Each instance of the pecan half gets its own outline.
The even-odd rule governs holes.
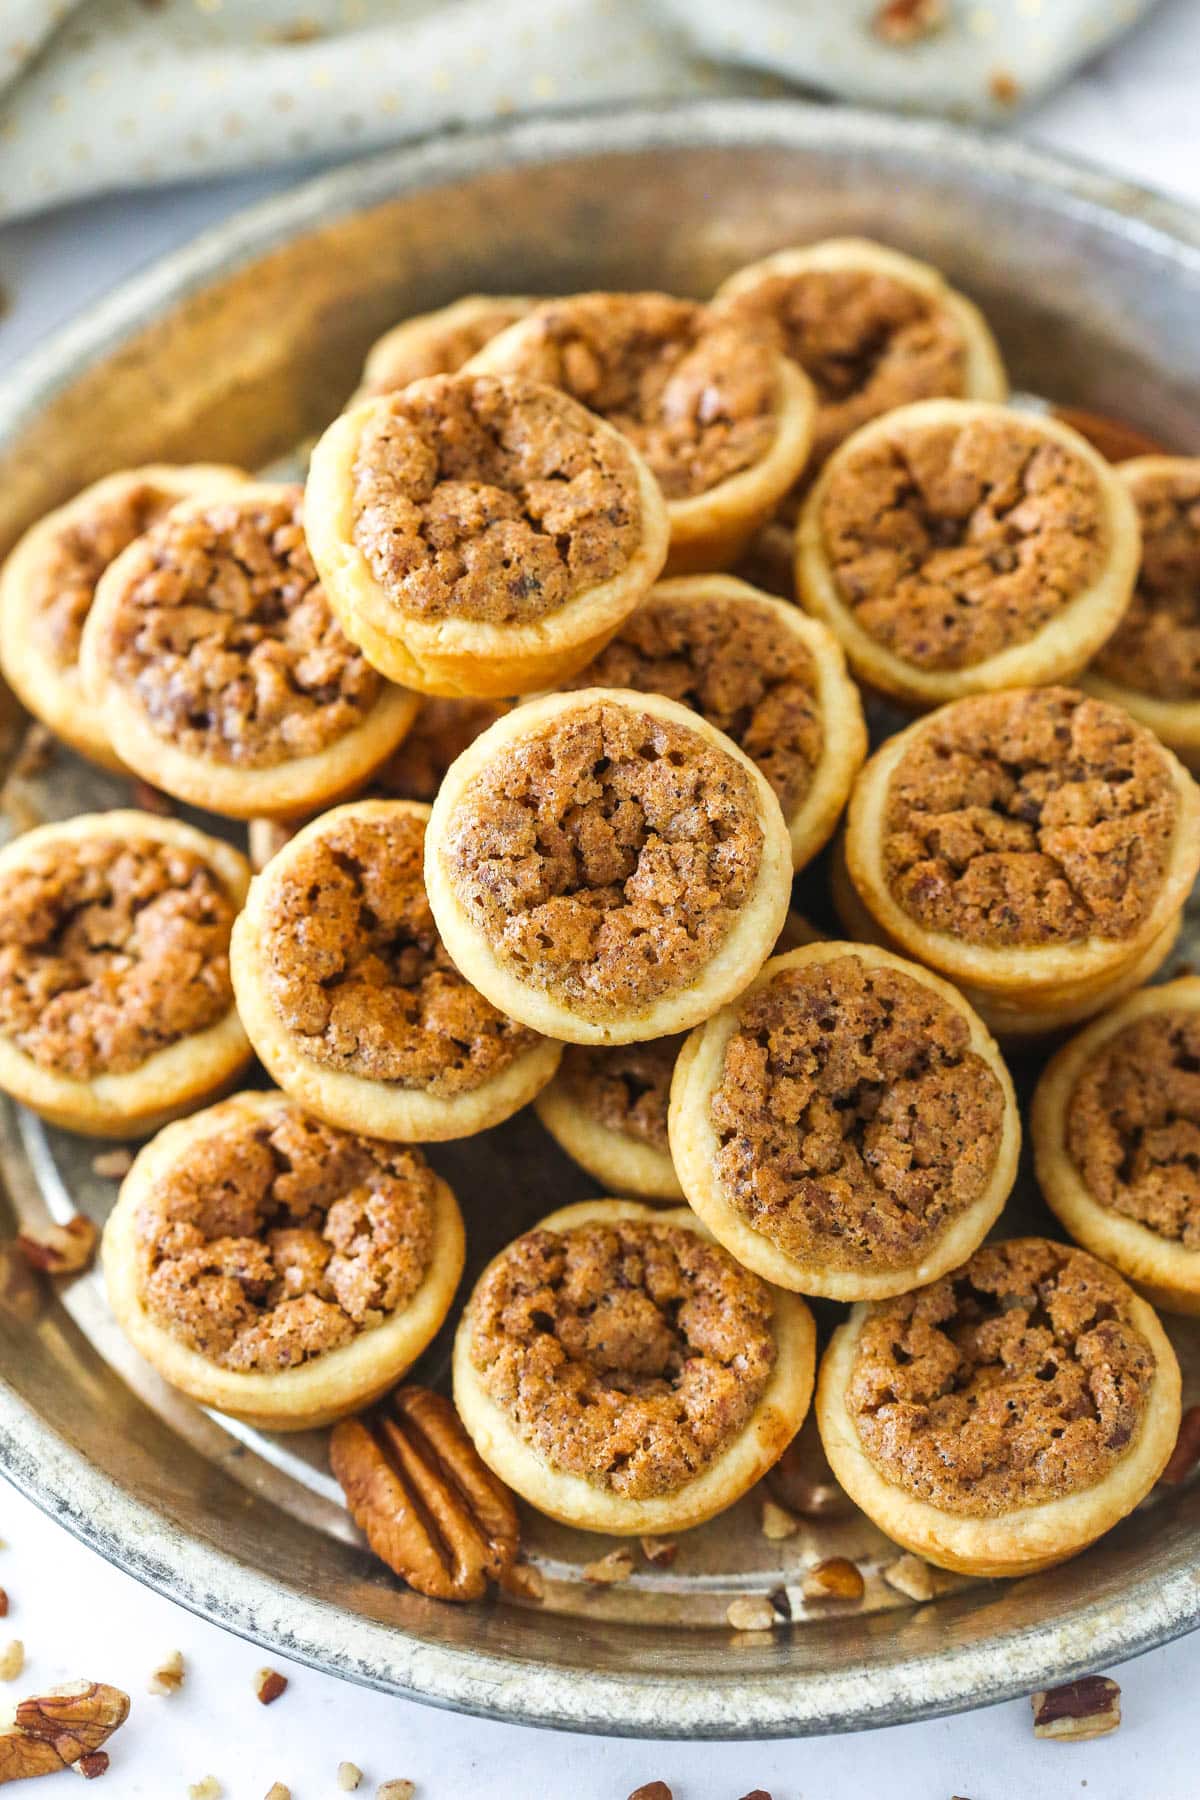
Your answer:
[[[1069,1741],[1082,1741],[1116,1730],[1121,1722],[1120,1689],[1117,1683],[1104,1676],[1087,1676],[1054,1688],[1037,1692],[1032,1697],[1034,1736]]]
[[[31,1268],[53,1275],[77,1273],[85,1269],[92,1261],[98,1240],[98,1228],[89,1218],[76,1214],[65,1226],[53,1223],[37,1230],[19,1232],[16,1241]]]
[[[129,1715],[129,1697],[119,1690],[100,1682],[76,1681],[19,1702],[12,1725],[0,1732],[0,1783],[54,1773],[73,1763],[89,1779],[104,1772],[108,1762],[101,1747]]]
[[[448,1398],[412,1385],[397,1389],[390,1398],[391,1411],[381,1409],[371,1417],[341,1421],[331,1435],[329,1461],[345,1493],[350,1512],[375,1554],[417,1591],[439,1600],[466,1601],[483,1597],[490,1581],[498,1581],[511,1569],[518,1549],[519,1524],[513,1496],[481,1460]]]

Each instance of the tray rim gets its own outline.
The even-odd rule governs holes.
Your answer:
[[[95,1469],[0,1379],[0,1471],[36,1505],[109,1562],[208,1621],[317,1669],[440,1707],[518,1724],[631,1737],[772,1737],[855,1730],[969,1710],[1155,1648],[1200,1626],[1200,1570],[1148,1576],[1115,1602],[1094,1601],[1054,1627],[1011,1631],[979,1647],[806,1676],[732,1676],[719,1687],[719,1707],[697,1715],[695,1685],[686,1679],[624,1678],[418,1641],[261,1576],[251,1565],[186,1533]],[[1067,156],[946,123],[796,101],[717,99],[533,117],[502,127],[425,139],[344,164],[239,212],[123,281],[87,312],[49,335],[9,372],[0,395],[0,441],[14,437],[45,402],[92,363],[189,295],[309,228],[403,194],[469,177],[482,169],[659,149],[825,145],[934,155],[980,176],[1049,189],[1076,215],[1120,221],[1123,234],[1200,274],[1200,210]]]

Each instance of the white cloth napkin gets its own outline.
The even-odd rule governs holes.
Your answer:
[[[490,122],[515,113],[758,86],[762,74],[873,102],[996,117],[1038,93],[1147,9],[1151,0],[403,0],[0,0],[0,219],[110,187],[150,183],[372,147],[455,123]]]

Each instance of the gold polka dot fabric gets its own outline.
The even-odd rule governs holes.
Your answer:
[[[779,78],[862,100],[994,117],[1038,93],[1145,10],[1151,0],[455,0],[453,0],[0,0],[0,219],[99,190],[353,152],[458,124],[496,122],[518,113],[725,90],[758,92]]]

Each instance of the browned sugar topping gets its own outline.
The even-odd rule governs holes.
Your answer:
[[[448,769],[465,748],[507,709],[501,704],[485,700],[429,698],[422,701],[414,722],[397,749],[371,777],[371,791],[384,797],[432,803]]]
[[[449,818],[442,854],[460,902],[499,958],[527,983],[553,991],[589,1018],[628,1010],[692,984],[719,948],[757,879],[764,841],[750,776],[729,754],[678,723],[598,700],[557,717],[513,741],[474,780]]]
[[[269,869],[263,912],[264,976],[274,1009],[300,1050],[318,1062],[360,1077],[449,1096],[476,1089],[537,1042],[535,1035],[498,1012],[457,973],[441,941],[426,896],[422,871],[425,828],[422,818],[401,814],[388,818],[346,817],[330,820],[316,837]]]
[[[812,269],[797,273],[765,275],[754,287],[721,302],[721,310],[736,318],[775,328],[785,354],[801,365],[814,384],[820,402],[810,467],[821,464],[843,439],[870,420],[899,406],[931,397],[961,397],[965,384],[966,356],[962,334],[952,315],[935,299],[887,275],[864,269]]]
[[[1142,1423],[1155,1370],[1153,1350],[1131,1319],[1132,1292],[1116,1275],[1084,1252],[1042,1239],[1024,1239],[982,1248],[961,1269],[921,1289],[873,1307],[859,1341],[845,1401],[865,1452],[883,1476],[916,1497],[952,1514],[983,1518],[1077,1493],[1100,1482],[1120,1460]]]
[[[471,1302],[471,1358],[492,1401],[506,1412],[522,1438],[553,1466],[634,1500],[674,1492],[709,1465],[749,1421],[765,1389],[775,1363],[769,1288],[715,1244],[679,1226],[636,1221],[581,1224],[563,1232],[535,1230],[516,1240],[486,1271]]]
[[[21,866],[0,879],[0,1033],[46,1071],[81,1080],[133,1071],[157,1051],[217,1023],[234,1005],[227,954],[235,909],[223,885],[199,855],[148,839],[127,841],[90,837],[31,849]]]
[[[142,1203],[136,1220],[142,1304],[156,1323],[208,1360],[230,1370],[279,1372],[297,1367],[382,1323],[411,1299],[425,1279],[433,1254],[436,1180],[419,1151],[334,1130],[282,1100],[268,1114],[240,1120],[189,1144],[185,1157],[160,1178]]]
[[[899,906],[922,925],[976,944],[1026,946],[1071,942],[1092,935],[1116,940],[1136,935],[1157,903],[1179,810],[1169,767],[1156,739],[1121,710],[1059,687],[972,697],[942,709],[916,737],[892,774],[885,816],[882,855],[885,877]]]
[[[871,966],[852,954],[780,972],[741,1003],[709,1111],[719,1143],[714,1166],[726,1197],[752,1228],[801,1262],[840,1269],[902,1267],[913,1263],[950,1222],[983,1196],[994,1170],[1003,1125],[1004,1095],[994,1073],[972,1048],[966,1018],[924,983],[895,969]]]
[[[57,668],[63,671],[77,664],[82,634],[99,579],[113,560],[132,542],[157,522],[179,498],[148,482],[132,482],[126,487],[95,500],[86,513],[75,517],[54,535],[39,564],[30,617],[31,628]]]
[[[372,396],[394,392],[417,380],[436,375],[456,373],[501,331],[528,313],[528,301],[489,296],[486,303],[473,310],[469,317],[462,315],[422,330],[421,334],[388,346],[385,354],[373,356],[365,392]]]
[[[1133,600],[1117,631],[1094,660],[1093,668],[1113,681],[1164,700],[1192,701],[1200,697],[1200,466],[1193,462],[1173,472],[1140,477],[1133,488],[1143,534],[1142,561]]]
[[[1108,546],[1097,477],[1083,459],[1014,414],[953,423],[906,426],[850,451],[831,479],[821,509],[821,531],[839,596],[862,628],[893,654],[921,670],[965,669],[1031,638],[1097,578]]]
[[[761,461],[773,444],[778,425],[777,356],[768,331],[728,318],[697,303],[654,293],[620,294],[594,293],[543,303],[529,317],[505,361],[514,372],[561,388],[615,426],[634,443],[652,469],[667,499],[675,502],[702,494]]]
[[[1066,1120],[1066,1147],[1088,1191],[1097,1202],[1190,1250],[1200,1250],[1200,1013],[1164,1010],[1129,1024],[1111,1037],[1089,1058],[1069,1099]]]
[[[243,768],[272,766],[321,751],[358,726],[382,694],[382,680],[340,631],[312,563],[303,532],[300,487],[288,487],[269,499],[261,495],[195,504],[176,510],[143,537],[110,628],[113,676],[133,694],[153,731],[192,755]]]
[[[565,395],[525,382],[466,375],[440,377],[380,402],[361,435],[353,467],[355,540],[376,581],[400,610],[418,619],[460,618],[498,624],[520,624],[540,619],[621,573],[639,547],[642,519],[638,477],[626,449]]]
[[[605,650],[566,686],[610,687],[662,694],[689,706],[733,739],[762,769],[789,817],[806,797],[823,748],[823,730],[817,693],[817,672],[812,656],[800,638],[780,622],[769,605],[742,597],[646,602],[631,616]]]
[[[662,1152],[668,1152],[667,1118],[671,1079],[683,1036],[672,1036],[643,1043],[614,1046],[566,1046],[557,1080],[578,1108],[589,1118],[606,1129]]]

